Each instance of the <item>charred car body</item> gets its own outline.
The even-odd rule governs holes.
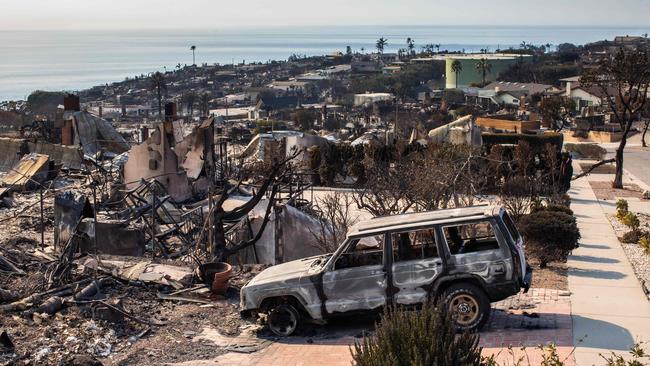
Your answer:
[[[250,281],[241,291],[242,315],[246,317],[262,313],[268,314],[267,322],[274,333],[285,336],[294,332],[300,321],[323,323],[334,316],[380,309],[389,304],[418,305],[430,300],[443,301],[455,316],[457,327],[461,330],[476,330],[486,323],[490,312],[490,304],[518,293],[522,288],[527,292],[533,273],[525,260],[522,240],[513,222],[504,209],[497,206],[475,206],[469,207],[375,218],[359,223],[350,229],[346,239],[334,253],[285,263],[268,268]]]

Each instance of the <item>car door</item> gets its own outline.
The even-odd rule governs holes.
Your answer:
[[[379,308],[386,304],[386,297],[387,283],[384,262],[384,252],[385,234],[353,238],[344,252],[329,265],[328,269],[323,276],[323,289],[325,297],[325,310],[327,314],[342,313],[358,310],[367,310]]]
[[[393,286],[397,292],[393,296],[393,300],[401,304],[415,304],[425,302],[428,297],[428,285],[432,284],[443,271],[443,262],[438,253],[438,247],[435,234],[436,230],[432,227],[428,228],[392,233],[390,242],[392,243],[392,280]]]
[[[508,247],[498,229],[498,227],[491,219],[483,219],[442,226],[442,231],[450,256],[450,266],[453,266],[454,271],[472,273],[480,276],[489,281],[497,276],[506,276],[512,269],[511,262],[506,260],[503,254],[503,249]]]

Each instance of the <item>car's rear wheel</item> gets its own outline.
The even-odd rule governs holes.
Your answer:
[[[283,337],[287,337],[294,333],[298,326],[300,321],[300,316],[296,308],[289,304],[279,304],[271,309],[268,314],[267,323],[271,331],[278,336]]]
[[[460,283],[451,286],[445,290],[442,298],[455,323],[457,331],[477,331],[486,323],[489,318],[491,308],[489,299],[483,290],[472,284],[468,283]]]

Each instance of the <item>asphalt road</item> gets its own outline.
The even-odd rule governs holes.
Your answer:
[[[623,167],[646,184],[650,186],[650,148],[645,148],[634,146],[630,146],[625,149],[624,162]]]

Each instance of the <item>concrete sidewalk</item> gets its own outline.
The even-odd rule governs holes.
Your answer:
[[[604,208],[594,195],[587,177],[572,182],[570,193],[572,201],[571,208],[575,213],[582,236],[580,247],[569,258],[568,286],[572,294],[571,306],[576,365],[599,365],[604,363],[598,353],[608,354],[612,351],[621,354],[627,353],[635,341],[650,341],[650,306],[626,256],[605,214]],[[575,164],[576,172],[581,169]]]

